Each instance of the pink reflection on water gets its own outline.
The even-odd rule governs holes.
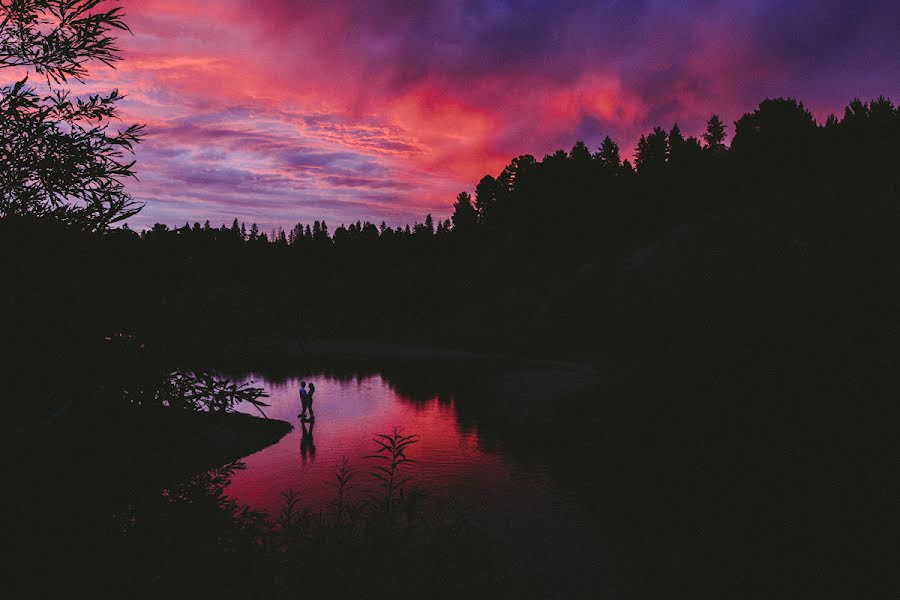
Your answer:
[[[543,476],[524,477],[514,472],[499,454],[484,451],[479,447],[477,430],[462,431],[458,425],[452,401],[439,404],[437,398],[419,404],[402,397],[379,376],[348,380],[339,380],[322,376],[304,378],[317,384],[314,405],[316,420],[306,441],[298,418],[300,377],[280,384],[257,380],[255,384],[264,386],[270,395],[267,416],[291,422],[295,429],[278,443],[244,459],[247,469],[236,473],[225,493],[240,503],[274,512],[280,507],[280,494],[291,488],[299,492],[304,506],[312,510],[323,509],[333,497],[335,491],[325,483],[333,480],[333,472],[345,456],[356,471],[357,496],[361,498],[372,484],[367,472],[373,462],[366,457],[377,449],[372,439],[377,433],[389,433],[396,425],[405,434],[418,434],[421,441],[413,446],[408,455],[416,461],[410,468],[414,483],[433,496],[451,495],[473,504],[507,504],[515,497],[520,507],[523,495],[536,500],[543,490]]]

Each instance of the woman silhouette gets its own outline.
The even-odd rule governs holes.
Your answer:
[[[315,386],[311,381],[308,386],[307,395],[307,401],[306,405],[309,410],[309,418],[311,421],[315,419],[313,409],[313,398],[315,391]]]

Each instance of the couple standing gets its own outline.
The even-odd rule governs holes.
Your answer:
[[[309,410],[309,420],[312,421],[315,419],[313,409],[313,396],[315,392],[315,385],[310,381],[308,388],[306,382],[302,380],[299,392],[301,403],[301,412],[298,416],[302,420],[306,419],[306,414]]]

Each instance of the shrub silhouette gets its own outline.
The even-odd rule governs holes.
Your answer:
[[[39,0],[28,2],[13,2],[0,4],[0,72],[8,68],[23,68],[45,79],[49,91],[39,93],[28,84],[29,74],[14,84],[0,88],[0,167],[4,175],[0,181],[0,217],[27,217],[50,218],[96,231],[135,215],[141,208],[125,190],[125,182],[134,176],[134,161],[127,158],[143,135],[143,126],[135,124],[118,131],[112,131],[112,121],[117,119],[117,104],[122,98],[118,91],[91,95],[84,99],[71,97],[70,92],[58,87],[70,81],[81,82],[87,77],[90,62],[111,66],[122,58],[113,33],[128,30],[121,7],[99,10],[102,0]]]

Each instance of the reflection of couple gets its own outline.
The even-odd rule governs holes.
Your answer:
[[[311,381],[307,389],[307,383],[303,380],[300,387],[299,392],[301,403],[301,411],[298,416],[302,420],[306,419],[306,413],[309,412],[309,420],[311,421],[315,419],[313,409],[313,396],[315,392],[315,386]]]
[[[312,420],[308,422],[301,422],[301,440],[300,444],[301,458],[303,464],[306,464],[308,456],[312,460],[314,460],[315,454],[315,449],[313,435],[313,429],[315,424]]]

